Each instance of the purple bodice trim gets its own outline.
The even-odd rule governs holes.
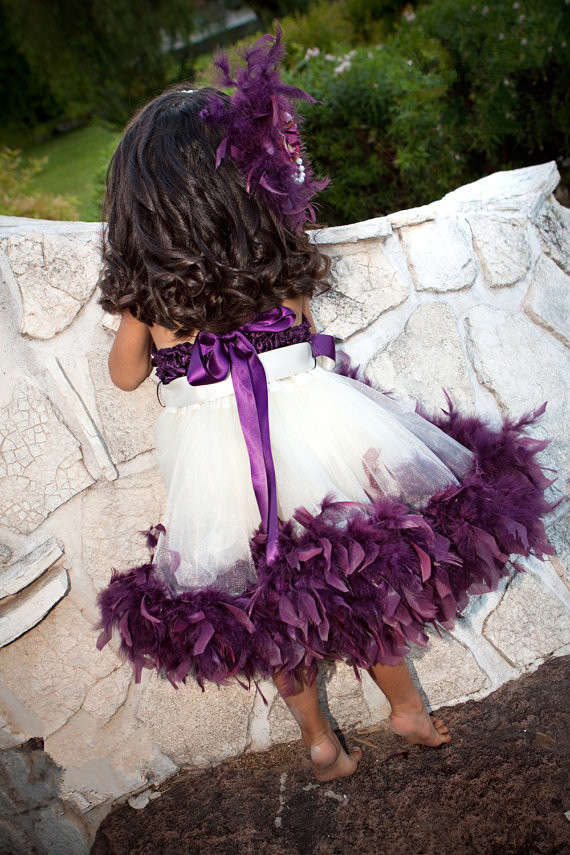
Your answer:
[[[192,353],[193,343],[185,341],[172,346],[155,350],[152,355],[152,361],[159,379],[166,385],[179,377],[187,375]],[[312,335],[309,322],[304,316],[301,324],[279,331],[262,331],[248,330],[243,333],[253,345],[257,353],[264,352],[286,346],[303,342],[311,341]]]

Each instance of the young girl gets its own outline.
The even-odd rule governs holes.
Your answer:
[[[511,554],[550,553],[539,517],[549,509],[542,492],[548,483],[533,457],[545,445],[519,434],[529,419],[493,432],[475,418],[461,418],[453,409],[436,425],[356,380],[330,371],[335,345],[329,336],[317,335],[310,315],[309,298],[326,288],[327,262],[301,229],[312,214],[310,199],[320,187],[303,156],[290,98],[309,97],[282,84],[276,67],[282,54],[279,35],[263,37],[246,55],[246,64],[233,81],[226,60],[220,62],[224,85],[236,88],[232,99],[212,89],[173,88],[148,104],[131,121],[113,158],[105,207],[109,222],[101,281],[103,307],[122,316],[108,362],[112,381],[123,390],[136,389],[155,366],[163,409],[156,422],[157,458],[169,492],[163,522],[148,533],[151,562],[114,577],[100,596],[103,647],[115,626],[139,680],[142,667],[156,667],[175,684],[188,676],[223,684],[233,677],[246,685],[271,675],[299,725],[319,782],[354,773],[362,752],[345,753],[319,708],[315,679],[319,660],[333,658],[367,670],[390,702],[393,731],[411,741],[437,747],[451,738],[443,721],[429,717],[404,661],[412,643],[425,645],[428,622],[450,627],[470,594],[495,589]]]

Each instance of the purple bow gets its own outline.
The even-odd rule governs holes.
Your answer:
[[[208,332],[199,332],[194,342],[187,377],[190,385],[205,385],[223,380],[231,373],[240,421],[249,457],[253,488],[261,516],[262,527],[267,535],[267,558],[270,563],[276,558],[278,550],[278,522],[276,480],[270,441],[267,386],[264,368],[253,345],[243,332],[280,332],[292,326],[295,319],[295,312],[285,307],[277,307],[256,317],[253,321],[232,332],[219,334]],[[334,338],[326,335],[315,335],[312,339],[313,353],[334,359]]]

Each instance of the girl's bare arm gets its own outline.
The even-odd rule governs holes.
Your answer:
[[[317,332],[313,318],[310,309],[310,303],[309,298],[305,297],[303,299],[303,313],[309,322],[310,324],[311,332],[315,333]]]
[[[121,322],[109,355],[108,364],[110,376],[114,384],[121,389],[127,391],[136,389],[151,372],[151,338],[149,328],[144,324],[136,319],[127,311],[122,314]]]

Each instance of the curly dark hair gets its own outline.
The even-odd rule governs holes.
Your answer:
[[[106,312],[119,313],[129,309],[133,316],[146,324],[158,324],[174,331],[178,338],[186,338],[197,330],[228,332],[287,299],[327,291],[326,277],[330,264],[303,232],[300,236],[286,227],[253,193],[247,193],[245,177],[229,157],[215,167],[216,153],[223,132],[202,122],[200,114],[214,90],[208,88],[186,93],[184,83],[162,94],[140,110],[129,123],[109,167],[103,213],[109,224],[103,239],[103,268],[98,282],[102,292],[100,301]]]

